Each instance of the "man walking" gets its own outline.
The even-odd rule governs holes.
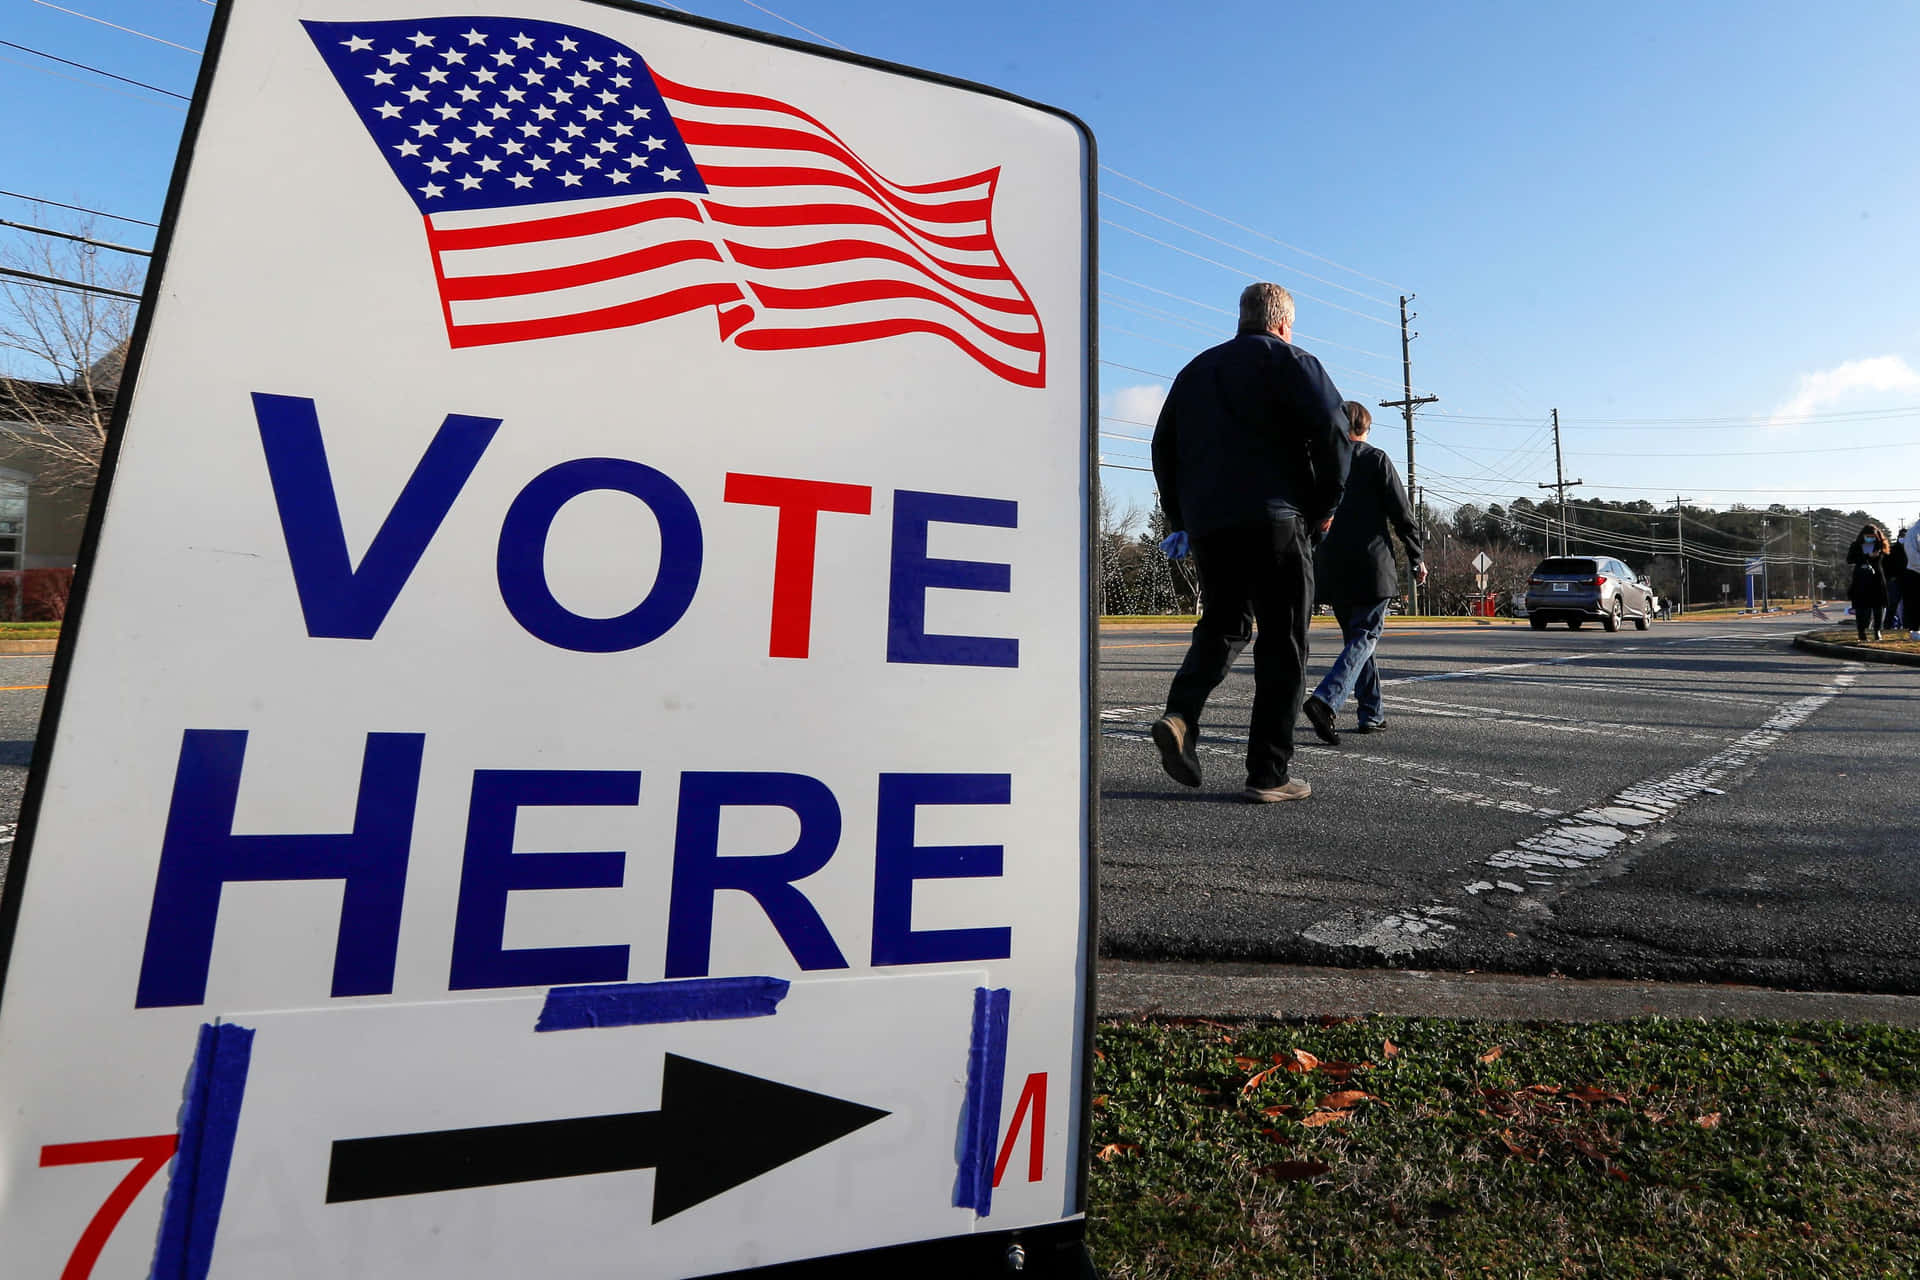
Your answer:
[[[1400,477],[1387,453],[1366,442],[1372,418],[1365,406],[1349,401],[1345,406],[1353,449],[1347,486],[1330,533],[1315,554],[1315,574],[1319,600],[1332,606],[1343,635],[1344,647],[1315,691],[1304,700],[1303,711],[1320,740],[1338,746],[1337,715],[1350,695],[1355,698],[1359,733],[1373,733],[1386,727],[1375,654],[1390,598],[1399,592],[1390,534],[1398,534],[1419,584],[1428,580],[1419,528]]]
[[[1242,797],[1257,804],[1305,799],[1311,787],[1289,776],[1294,727],[1302,700],[1314,575],[1309,538],[1326,532],[1345,485],[1349,453],[1342,399],[1317,359],[1291,344],[1295,303],[1286,288],[1258,282],[1241,293],[1238,336],[1193,358],[1176,378],[1158,419],[1152,443],[1153,465],[1170,534],[1162,546],[1176,558],[1191,550],[1202,586],[1203,609],[1186,656],[1171,685],[1165,714],[1151,729],[1167,774],[1187,786],[1200,786],[1201,772],[1195,746],[1205,700],[1225,677],[1256,626],[1255,689]]]

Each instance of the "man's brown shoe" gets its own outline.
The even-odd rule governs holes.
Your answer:
[[[1248,787],[1242,791],[1241,798],[1247,802],[1262,804],[1302,800],[1311,795],[1310,785],[1303,780],[1291,780],[1274,787],[1262,788]]]
[[[1182,716],[1167,714],[1151,726],[1151,738],[1159,750],[1163,769],[1170,778],[1188,787],[1199,787],[1202,782],[1201,770],[1194,747],[1194,732]]]

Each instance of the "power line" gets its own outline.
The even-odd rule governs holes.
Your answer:
[[[1230,226],[1340,270],[1397,291],[1400,286],[1350,267],[1277,238],[1168,192],[1103,163],[1098,168],[1114,176]]]
[[[59,238],[98,248],[102,248],[126,254],[149,258],[153,255],[150,250],[136,248],[93,239],[82,235],[0,219],[0,226],[44,236]]]
[[[113,73],[91,65],[66,59],[38,49],[5,40],[0,40],[1,45],[90,72],[187,102],[192,100],[188,97],[160,87]]]
[[[780,21],[802,32],[823,43],[851,52],[848,46],[814,31],[761,5],[752,0],[741,0],[748,6]]]
[[[140,301],[140,295],[95,285],[0,266],[0,276],[16,278],[37,286],[63,288],[82,293],[103,295],[135,302]]]
[[[154,228],[158,227],[157,223],[56,201],[42,197],[30,196],[10,191],[0,190],[0,195],[36,204],[49,205],[74,211]]]
[[[1136,204],[1122,199],[1109,192],[1101,191],[1101,197],[1211,242],[1271,265],[1383,306],[1390,304],[1385,300],[1316,275],[1291,265],[1255,252],[1232,242],[1197,229]]]
[[[1207,264],[1215,266],[1247,279],[1258,280],[1260,276],[1227,263],[1221,262],[1110,219],[1102,217],[1101,223]],[[1365,313],[1300,290],[1294,290],[1297,296],[1307,298],[1321,305],[1391,328],[1392,322]]]
[[[33,0],[36,4],[151,41],[177,49],[198,56],[203,54],[202,50],[174,42],[160,37],[52,3],[48,0]]]
[[[1105,278],[1210,312],[1237,320],[1237,312],[1121,276],[1102,268],[1100,274]],[[1328,339],[1322,336],[1295,329],[1296,337],[1303,341],[1351,352],[1368,358],[1391,361],[1392,356]],[[1204,332],[1215,332],[1181,321]],[[1173,319],[1171,313],[1162,313]]]

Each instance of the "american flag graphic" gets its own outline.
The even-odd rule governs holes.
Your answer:
[[[422,214],[450,342],[456,348],[531,340],[637,325],[712,306],[722,340],[753,351],[815,348],[913,334],[936,334],[1009,383],[1045,386],[1045,342],[1039,315],[994,241],[991,213],[999,169],[911,187],[883,178],[831,129],[804,111],[767,96],[684,86],[650,70],[638,52],[586,29],[518,18],[442,18],[405,21],[303,24],[389,166]]]

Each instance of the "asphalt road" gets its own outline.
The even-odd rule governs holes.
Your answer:
[[[1256,806],[1237,801],[1252,691],[1250,655],[1214,695],[1201,736],[1205,787],[1192,792],[1165,778],[1146,734],[1185,648],[1186,629],[1120,625],[1102,631],[1101,952],[1118,958],[1302,962],[1643,979],[1736,981],[1795,988],[1920,993],[1920,669],[1848,663],[1805,655],[1787,646],[1804,616],[1656,625],[1647,633],[1416,624],[1389,634],[1381,651],[1389,730],[1322,747],[1302,721],[1293,772],[1315,788],[1305,803]],[[1315,628],[1312,680],[1336,653],[1337,634]]]
[[[52,662],[51,657],[24,657],[0,655],[0,882],[4,882],[13,843],[15,819],[25,787],[48,676]]]
[[[1656,624],[1648,633],[1420,624],[1390,632],[1381,652],[1390,729],[1324,748],[1302,723],[1294,772],[1315,787],[1305,803],[1253,806],[1237,801],[1252,689],[1250,656],[1215,694],[1202,735],[1206,786],[1190,791],[1166,779],[1146,735],[1185,647],[1186,629],[1124,624],[1102,632],[1101,951],[1112,959],[1282,962],[1663,980],[1735,981],[1794,988],[1920,994],[1920,669],[1848,663],[1801,654],[1787,644],[1805,618]],[[4,873],[51,659],[0,656],[0,878]],[[1313,679],[1332,657],[1335,634],[1315,629]]]

